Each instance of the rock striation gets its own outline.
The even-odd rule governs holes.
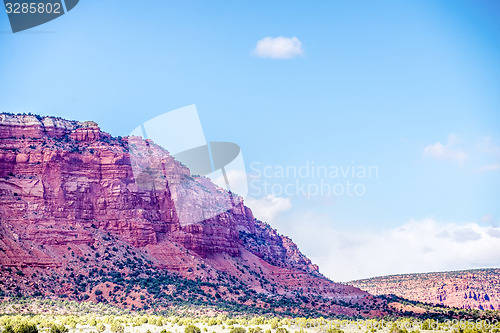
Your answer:
[[[13,293],[47,295],[84,299],[108,300],[125,307],[141,305],[130,289],[117,287],[104,296],[93,294],[98,285],[93,276],[111,274],[120,281],[139,273],[130,268],[139,263],[140,267],[176,274],[182,278],[206,282],[208,287],[200,297],[208,300],[209,289],[223,299],[266,307],[267,299],[280,296],[301,302],[307,308],[318,308],[327,313],[370,316],[382,313],[379,301],[367,293],[354,287],[334,283],[320,274],[317,266],[301,253],[291,239],[280,234],[264,222],[257,220],[241,198],[214,185],[208,178],[192,176],[188,168],[178,162],[164,149],[151,141],[136,137],[116,138],[100,130],[96,123],[72,121],[52,117],[0,114],[0,266],[0,290],[5,296]],[[249,301],[230,288],[218,291],[217,283],[234,283],[254,291],[263,301]],[[229,203],[231,208],[209,219],[203,219],[204,210]],[[166,287],[158,291],[143,291],[148,294],[173,295],[174,291]],[[193,223],[181,223],[180,214],[191,215]],[[91,282],[82,288],[83,280]],[[181,206],[173,204],[182,201]]]
[[[477,269],[475,270],[412,274],[393,275],[353,281],[350,284],[376,295],[389,295],[391,294],[411,300],[433,304],[437,304],[462,309],[495,310],[500,310],[500,269]]]

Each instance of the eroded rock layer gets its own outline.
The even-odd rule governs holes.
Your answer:
[[[277,297],[289,299],[307,308],[317,308],[326,313],[374,315],[380,313],[379,300],[354,287],[334,283],[318,273],[318,267],[302,254],[293,242],[253,216],[241,198],[216,186],[207,178],[192,176],[187,168],[173,159],[166,150],[150,141],[137,137],[115,138],[101,131],[96,123],[71,121],[50,117],[0,114],[0,264],[2,268],[0,289],[4,295],[21,294],[47,295],[112,302],[124,306],[141,307],[153,294],[154,298],[182,298],[183,292],[165,283],[154,290],[140,283],[150,275],[160,279],[159,274],[174,274],[180,278],[194,280],[206,287],[196,297],[209,303],[214,298],[265,308],[274,306],[268,301]],[[206,210],[224,208],[229,202],[230,208],[204,220]],[[293,307],[281,302],[275,309],[291,311]],[[231,285],[250,290],[243,292],[232,290]],[[184,223],[181,214],[196,222]]]

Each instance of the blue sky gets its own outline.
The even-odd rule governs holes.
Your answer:
[[[228,141],[240,144],[250,179],[260,184],[250,165],[299,167],[310,161],[323,166],[377,165],[378,178],[357,180],[367,189],[362,197],[318,195],[308,199],[300,195],[285,196],[274,193],[250,193],[249,202],[256,214],[295,240],[303,251],[319,264],[323,272],[337,281],[389,273],[499,266],[500,260],[488,255],[500,242],[495,236],[500,218],[500,60],[500,6],[497,1],[331,1],[314,4],[296,1],[209,2],[203,1],[150,1],[143,3],[124,1],[82,1],[71,12],[51,22],[25,32],[11,34],[5,10],[0,12],[0,111],[27,112],[98,122],[102,129],[116,135],[126,135],[138,125],[162,113],[195,103],[208,141]],[[364,236],[400,247],[400,230],[408,230],[406,235],[441,241],[443,248],[417,242],[400,253],[415,263],[398,268],[397,258],[374,260],[389,254],[391,249],[376,245],[357,245]],[[257,42],[267,37],[298,38],[301,51],[287,59],[272,59],[255,52]],[[310,229],[329,237],[322,240],[303,230]],[[286,185],[291,179],[267,179],[274,184]],[[470,257],[458,257],[460,247],[469,251]],[[419,259],[422,253],[435,253],[425,261]],[[477,241],[490,245],[478,251]],[[305,179],[307,185],[319,180]],[[450,257],[442,255],[443,250],[451,253]]]

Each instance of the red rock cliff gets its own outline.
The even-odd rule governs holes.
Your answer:
[[[67,270],[79,263],[71,260],[68,250],[90,257],[92,253],[106,246],[109,235],[117,238],[117,244],[128,250],[130,246],[146,256],[155,267],[175,272],[188,278],[199,278],[213,281],[224,276],[233,276],[258,292],[291,295],[296,292],[319,295],[333,300],[356,301],[369,298],[368,294],[352,287],[336,284],[320,275],[317,266],[304,256],[290,239],[280,235],[268,225],[254,218],[250,209],[244,206],[242,199],[216,186],[207,178],[191,176],[189,169],[174,160],[167,151],[151,142],[137,137],[115,138],[101,131],[95,123],[70,121],[49,117],[0,114],[0,264],[4,267],[12,267],[32,273],[35,269]],[[203,210],[218,206],[231,202],[230,209],[212,218],[203,219]],[[190,214],[197,223],[180,223],[174,200],[183,200],[182,214]],[[83,271],[92,268],[91,263],[77,268]],[[95,268],[100,262],[95,259]]]

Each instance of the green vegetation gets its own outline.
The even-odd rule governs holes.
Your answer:
[[[52,324],[50,328],[50,333],[66,333],[70,330],[68,328],[61,324]]]
[[[201,333],[200,327],[199,329],[197,326],[191,325],[189,325],[184,329],[184,333]]]
[[[124,311],[113,313],[116,309],[107,305],[74,303],[66,303],[74,307],[52,309],[52,313],[71,313],[70,309],[76,311],[71,314],[62,315],[50,314],[47,308],[42,308],[44,314],[36,314],[32,313],[20,314],[19,311],[24,309],[15,304],[11,304],[10,309],[18,312],[11,314],[0,313],[0,333],[95,333],[99,332],[122,333],[239,333],[314,333],[318,332],[335,333],[427,333],[431,332],[452,333],[494,333],[500,331],[500,324],[497,320],[491,321],[486,319],[470,320],[453,320],[421,319],[413,317],[398,318],[358,319],[335,319],[281,316],[261,315],[232,315],[228,313],[213,311],[209,314],[193,314],[201,308],[189,307],[182,313],[178,307],[159,315],[152,312],[140,311],[134,313]]]
[[[246,329],[243,327],[235,327],[231,329],[230,332],[231,333],[246,333]]]
[[[8,325],[4,328],[3,332],[8,333],[38,333],[38,329],[36,325],[32,324],[28,324],[23,323],[13,326]]]
[[[123,333],[124,331],[124,327],[120,322],[116,321],[114,321],[110,328],[111,332],[116,333]]]
[[[106,328],[104,324],[101,322],[102,323],[98,323],[96,327],[97,331],[100,332],[104,332]]]

